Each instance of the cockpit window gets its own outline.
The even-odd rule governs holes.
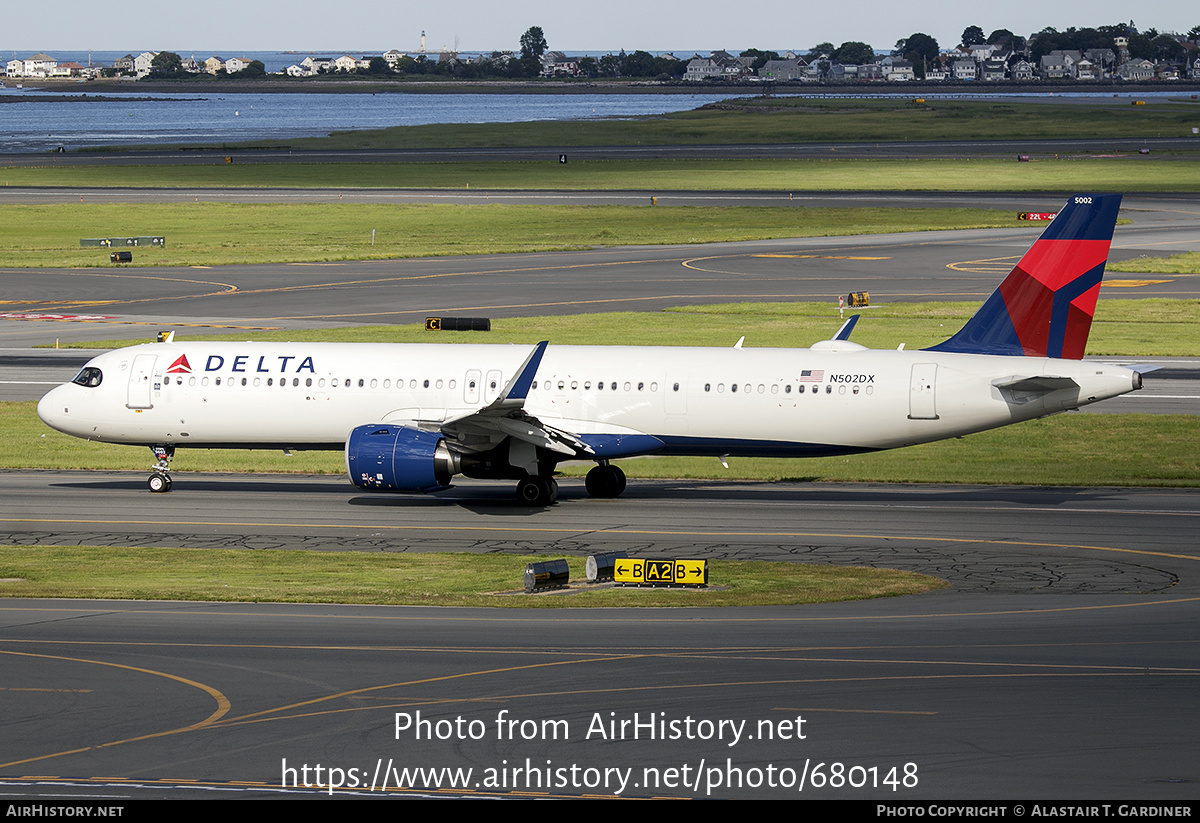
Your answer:
[[[70,381],[75,384],[87,387],[98,387],[101,383],[103,378],[102,372],[99,368],[91,367],[85,367]]]

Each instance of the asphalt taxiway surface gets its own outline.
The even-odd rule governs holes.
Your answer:
[[[687,610],[526,610],[7,600],[0,602],[0,684],[7,708],[0,748],[0,791],[14,795],[224,797],[275,795],[297,783],[341,781],[343,795],[447,793],[767,798],[1188,800],[1196,798],[1195,693],[1200,667],[1197,500],[1192,491],[635,482],[619,501],[593,501],[571,480],[554,508],[532,512],[496,498],[494,485],[469,483],[437,497],[374,498],[334,479],[193,477],[151,500],[131,475],[25,472],[0,475],[0,492],[14,505],[5,523],[8,543],[274,548],[387,552],[457,550],[562,556],[622,548],[635,556],[781,559],[908,568],[943,576],[953,588],[921,596],[809,607],[707,609],[701,593],[678,593]],[[494,581],[497,591],[518,590],[521,581]]]

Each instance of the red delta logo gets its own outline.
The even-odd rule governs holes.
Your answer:
[[[189,364],[186,355],[180,355],[171,365],[166,371],[166,373],[192,373],[192,369]]]

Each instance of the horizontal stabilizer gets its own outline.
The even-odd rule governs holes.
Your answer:
[[[1016,377],[1001,381],[997,381],[992,384],[998,388],[1022,392],[1047,393],[1062,389],[1077,388],[1078,384],[1073,378],[1053,376],[1036,376],[1034,377]]]

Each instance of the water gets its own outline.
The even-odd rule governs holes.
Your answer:
[[[651,115],[697,108],[705,103],[727,98],[729,94],[480,94],[396,93],[169,93],[142,91],[139,87],[115,92],[80,84],[59,92],[15,88],[17,81],[9,78],[0,93],[0,152],[39,152],[109,145],[194,143],[215,144],[256,140],[323,136],[332,131],[441,123],[515,122]]]

